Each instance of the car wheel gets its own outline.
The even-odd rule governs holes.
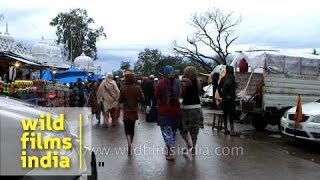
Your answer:
[[[95,152],[92,152],[91,159],[91,169],[92,173],[91,176],[88,176],[88,180],[95,180],[99,179],[97,177],[97,168],[96,157],[94,153]]]
[[[279,132],[280,130],[280,133],[282,133],[281,124],[280,120],[277,125],[278,127]]]
[[[252,117],[252,124],[255,128],[255,129],[259,131],[263,131],[266,127],[268,124],[267,120],[264,118],[260,116],[256,116],[258,115]]]

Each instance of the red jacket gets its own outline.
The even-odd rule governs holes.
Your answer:
[[[181,114],[180,104],[179,100],[180,94],[180,87],[179,83],[177,79],[173,80],[170,80],[165,78],[160,80],[157,84],[155,88],[155,96],[157,100],[158,108],[158,114],[161,116],[170,116],[179,117]]]

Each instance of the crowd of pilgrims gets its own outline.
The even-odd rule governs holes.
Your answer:
[[[203,116],[200,101],[200,97],[203,92],[201,83],[198,77],[198,73],[195,67],[189,66],[185,68],[180,79],[179,75],[172,66],[168,65],[163,68],[162,76],[156,79],[153,74],[137,80],[135,75],[132,71],[127,71],[123,73],[124,78],[120,80],[118,76],[114,77],[112,73],[107,73],[104,78],[96,81],[84,82],[80,79],[75,83],[69,85],[71,94],[70,97],[70,107],[91,107],[92,117],[96,119],[98,124],[102,121],[102,126],[106,128],[118,126],[120,114],[122,111],[123,124],[128,146],[128,155],[132,154],[132,145],[135,132],[135,122],[139,119],[145,119],[138,116],[146,115],[146,119],[157,122],[157,124],[160,128],[167,150],[165,156],[167,160],[175,160],[174,151],[177,129],[186,143],[185,150],[195,155],[196,149],[197,137],[200,129],[204,127],[203,120]],[[222,93],[226,92],[221,85],[219,91]],[[149,113],[156,113],[156,116],[150,116]],[[149,110],[155,108],[155,112]],[[228,133],[227,127],[225,132]]]

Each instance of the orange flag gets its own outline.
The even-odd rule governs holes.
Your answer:
[[[302,104],[300,95],[299,94],[297,101],[295,116],[294,115],[295,123],[295,127],[297,127],[301,121],[302,119]]]

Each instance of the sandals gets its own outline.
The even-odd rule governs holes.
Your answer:
[[[171,161],[175,160],[175,159],[174,155],[170,154],[168,155],[166,155],[166,160]]]

